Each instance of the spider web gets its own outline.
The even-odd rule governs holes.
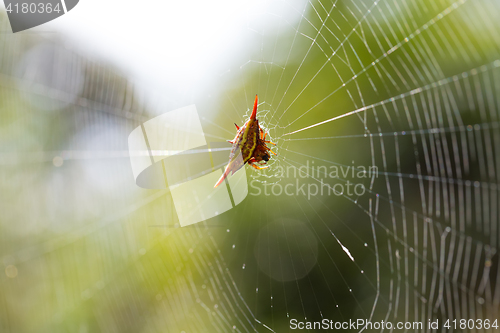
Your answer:
[[[33,330],[39,322],[47,331],[63,327],[71,331],[281,332],[290,330],[290,320],[306,321],[364,319],[374,322],[423,322],[423,329],[405,329],[409,331],[429,331],[428,321],[452,319],[496,319],[500,297],[498,266],[498,208],[500,59],[499,25],[495,19],[500,8],[494,0],[469,1],[321,1],[305,2],[271,2],[261,14],[248,18],[248,36],[259,42],[259,50],[233,68],[222,68],[219,83],[222,122],[208,116],[203,118],[209,136],[215,139],[232,139],[234,121],[242,123],[249,114],[254,94],[259,94],[259,120],[278,147],[267,171],[251,171],[252,190],[287,185],[294,179],[276,171],[290,167],[306,171],[305,184],[332,187],[352,180],[350,176],[331,179],[312,165],[353,169],[357,172],[364,166],[377,166],[377,176],[360,180],[366,190],[362,196],[339,192],[334,195],[250,195],[241,205],[222,216],[192,228],[177,229],[174,205],[166,191],[140,192],[132,183],[125,138],[132,129],[151,118],[146,101],[122,75],[96,61],[79,56],[54,43],[27,54],[37,59],[68,59],[61,73],[54,69],[48,77],[31,78],[15,60],[26,57],[25,48],[35,37],[1,37],[1,110],[7,120],[2,131],[2,166],[10,176],[2,176],[2,196],[1,253],[8,277],[14,265],[22,281],[1,279],[1,331]],[[15,314],[38,308],[40,316],[30,324]],[[263,28],[253,23],[262,16],[274,16],[273,25]],[[35,284],[38,298],[18,295],[31,283]],[[45,131],[55,121],[69,130],[55,133]],[[49,111],[41,115],[30,110],[35,104]],[[59,162],[54,156],[62,158],[66,170],[54,172]],[[298,22],[287,21],[289,11],[300,15]]]
[[[367,1],[328,2],[318,1],[293,10],[304,13],[298,25],[281,27],[290,35],[276,37],[269,31],[260,32],[263,38],[261,53],[244,66],[259,66],[259,80],[244,89],[264,91],[262,103],[273,110],[262,115],[264,124],[269,123],[281,150],[277,163],[300,168],[313,161],[332,166],[349,167],[353,158],[378,167],[380,177],[366,182],[367,191],[364,197],[314,198],[305,202],[294,197],[299,208],[296,213],[313,231],[330,260],[318,264],[318,272],[294,285],[270,286],[265,295],[274,294],[268,310],[300,321],[328,319],[364,318],[372,321],[421,322],[425,331],[430,330],[425,324],[430,320],[494,318],[498,305],[496,248],[498,239],[497,190],[498,122],[498,38],[493,35],[495,23],[488,13],[498,12],[498,5],[493,2],[442,1],[438,2],[406,1],[401,2]],[[284,238],[269,240],[258,252],[276,249],[269,244],[275,240],[293,244],[299,239],[288,238],[283,227]],[[327,173],[312,175],[314,170],[307,165],[308,175],[322,187]],[[299,306],[289,306],[288,294],[298,294]],[[337,206],[349,205],[350,213],[339,217]],[[275,310],[279,298],[285,311]],[[279,60],[275,50],[287,50]],[[273,328],[281,320],[272,315]],[[326,281],[322,288],[315,284],[319,279]],[[280,202],[272,202],[273,209],[279,209]],[[348,152],[340,146],[347,146],[354,152]]]

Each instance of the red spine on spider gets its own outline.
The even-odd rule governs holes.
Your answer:
[[[276,155],[267,145],[268,144],[276,145],[276,144],[266,140],[267,133],[262,130],[256,117],[258,101],[258,97],[256,94],[253,110],[249,119],[240,127],[236,124],[235,124],[237,131],[235,138],[228,142],[232,144],[232,149],[229,157],[229,161],[223,174],[215,185],[214,188],[218,187],[228,176],[233,174],[247,163],[256,169],[261,170],[269,167],[264,165],[269,161],[270,157],[269,152]],[[239,154],[241,154],[241,158],[239,158]]]

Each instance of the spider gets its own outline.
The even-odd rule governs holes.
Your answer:
[[[229,161],[223,174],[215,185],[214,188],[218,187],[226,178],[229,174],[233,174],[238,170],[246,163],[258,170],[266,169],[269,166],[260,166],[267,163],[270,158],[269,152],[275,155],[278,155],[266,145],[268,143],[276,146],[276,144],[266,140],[267,132],[264,132],[260,126],[256,117],[258,101],[258,97],[256,94],[253,110],[250,117],[244,125],[240,127],[235,123],[237,131],[235,138],[228,142],[232,144],[232,149],[229,157]],[[241,158],[239,158],[239,152],[241,152]]]

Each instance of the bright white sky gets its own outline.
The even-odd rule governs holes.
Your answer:
[[[107,59],[120,67],[136,80],[144,84],[144,88],[158,91],[174,86],[182,87],[193,85],[200,88],[207,83],[210,72],[238,57],[249,60],[249,56],[243,55],[252,47],[259,47],[244,38],[249,31],[247,23],[257,21],[261,29],[280,18],[268,13],[284,3],[280,1],[258,0],[243,1],[239,0],[196,0],[192,1],[166,0],[82,0],[75,8],[62,17],[34,29],[41,31],[59,31],[68,36],[73,45],[85,52]],[[303,0],[287,1],[287,7],[292,3],[297,10],[294,16],[285,18],[289,23],[300,17],[298,10],[303,8]]]

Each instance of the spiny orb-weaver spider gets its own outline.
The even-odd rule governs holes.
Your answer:
[[[277,144],[265,140],[268,132],[264,132],[260,126],[256,118],[258,101],[258,96],[256,95],[252,113],[250,117],[244,125],[240,127],[235,123],[237,130],[235,138],[228,142],[232,144],[232,149],[229,157],[229,161],[223,174],[215,185],[214,188],[218,187],[226,178],[229,174],[233,174],[238,170],[246,163],[258,170],[269,168],[266,166],[259,166],[267,163],[270,158],[269,152],[277,156],[266,144],[267,143],[274,145]],[[235,156],[238,149],[241,153],[241,158],[239,158],[239,154]]]

